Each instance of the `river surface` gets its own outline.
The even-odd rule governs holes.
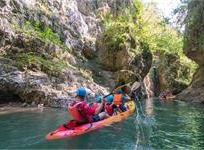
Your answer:
[[[0,115],[0,149],[67,149],[143,149],[204,149],[204,106],[188,104],[180,101],[164,101],[148,99],[142,102],[137,103],[137,110],[135,114],[124,121],[86,134],[77,137],[52,141],[46,141],[45,138],[46,133],[47,133],[55,128],[60,124],[71,118],[67,114],[66,110],[54,109],[45,109],[42,111],[31,111]]]

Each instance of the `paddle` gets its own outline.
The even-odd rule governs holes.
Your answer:
[[[121,89],[121,88],[126,86],[131,83],[133,82],[129,82],[129,83],[122,85],[112,90],[112,92],[107,95],[106,95],[102,98],[105,98],[109,96],[110,95],[114,94],[116,90]],[[140,83],[138,82],[134,82],[134,84],[132,86],[131,91],[134,90],[138,89],[140,87]]]
[[[135,81],[133,85],[132,86],[131,91],[134,91],[138,89],[141,85],[140,83],[136,81],[136,83]]]
[[[140,82],[136,82],[132,85],[131,92],[132,90],[131,96],[136,102],[138,100],[138,96],[140,96],[140,92],[141,88],[140,90],[141,86]]]
[[[103,96],[103,98],[105,98],[115,93],[115,91],[127,85],[128,84],[123,84],[125,85],[122,85],[112,90],[111,93],[110,93],[107,95]]]

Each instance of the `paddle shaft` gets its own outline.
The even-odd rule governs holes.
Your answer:
[[[114,94],[115,91],[122,88],[122,87],[126,86],[131,83],[133,82],[129,82],[129,83],[122,85],[112,90],[112,92],[102,98],[105,98],[113,94]]]

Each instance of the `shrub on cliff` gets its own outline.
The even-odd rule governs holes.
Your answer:
[[[160,64],[157,64],[156,68],[162,69],[164,71],[159,72],[159,76],[163,76],[167,81],[165,83],[161,81],[162,86],[166,88],[176,88],[178,84],[183,88],[187,86],[191,82],[192,76],[195,71],[197,67],[195,63],[186,57],[183,52],[183,35],[178,33],[168,22],[168,20],[162,17],[158,12],[155,4],[151,3],[145,6],[138,0],[134,0],[132,6],[128,8],[124,8],[119,14],[115,15],[110,14],[106,16],[104,22],[104,26],[103,41],[109,55],[113,53],[118,53],[123,50],[124,47],[129,47],[130,51],[128,57],[138,59],[137,55],[139,55],[145,51],[147,53],[151,52],[155,57],[160,59]],[[176,58],[175,62],[170,61],[169,56],[173,56]],[[109,59],[104,59],[104,62],[108,62]],[[103,52],[103,56],[107,58],[105,54]],[[109,60],[115,60],[111,57]],[[118,66],[115,62],[114,66]],[[123,58],[126,57],[123,53]],[[146,58],[144,62],[148,61]],[[122,62],[122,59],[119,60]]]
[[[69,50],[68,49],[60,38],[60,36],[56,33],[48,26],[45,25],[40,22],[39,22],[32,20],[27,20],[22,23],[22,25],[15,23],[12,24],[13,28],[18,31],[22,32],[22,33],[27,35],[28,36],[33,36],[39,38],[43,41],[57,45],[61,48],[65,49]]]

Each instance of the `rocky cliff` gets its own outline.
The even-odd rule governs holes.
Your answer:
[[[187,101],[194,102],[204,103],[204,95],[203,91],[204,87],[204,75],[203,77],[204,71],[204,52],[203,48],[204,40],[203,36],[204,34],[204,6],[204,1],[190,1],[188,5],[188,13],[186,21],[185,40],[184,47],[184,51],[187,56],[191,59],[195,61],[199,66],[195,74],[194,74],[192,82],[190,86],[180,94],[179,93],[178,98],[183,99]]]
[[[103,18],[108,12],[116,15],[120,9],[131,6],[131,0],[45,0],[2,0],[0,3],[0,90],[1,96],[0,101],[2,102],[7,95],[12,95],[11,99],[18,99],[30,103],[34,101],[36,103],[43,103],[49,106],[58,107],[62,106],[70,96],[68,92],[80,86],[85,86],[89,88],[94,92],[103,94],[107,87],[113,87],[119,79],[115,72],[121,71],[125,67],[120,67],[113,70],[109,69],[100,62],[100,56],[104,47],[97,46],[97,40],[100,44],[100,36],[103,32]],[[140,71],[144,77],[149,70],[144,65],[139,67],[136,66],[142,63],[133,64],[132,62],[133,67],[125,72],[132,72],[133,69],[138,68],[146,71]],[[123,62],[121,65],[128,66],[129,62],[127,56],[121,57],[123,55],[115,53],[117,59]],[[145,56],[134,58],[134,62],[145,62]],[[129,48],[124,47],[123,52],[128,54]],[[115,60],[111,57],[106,59],[107,63]],[[105,47],[106,51],[109,48]]]

